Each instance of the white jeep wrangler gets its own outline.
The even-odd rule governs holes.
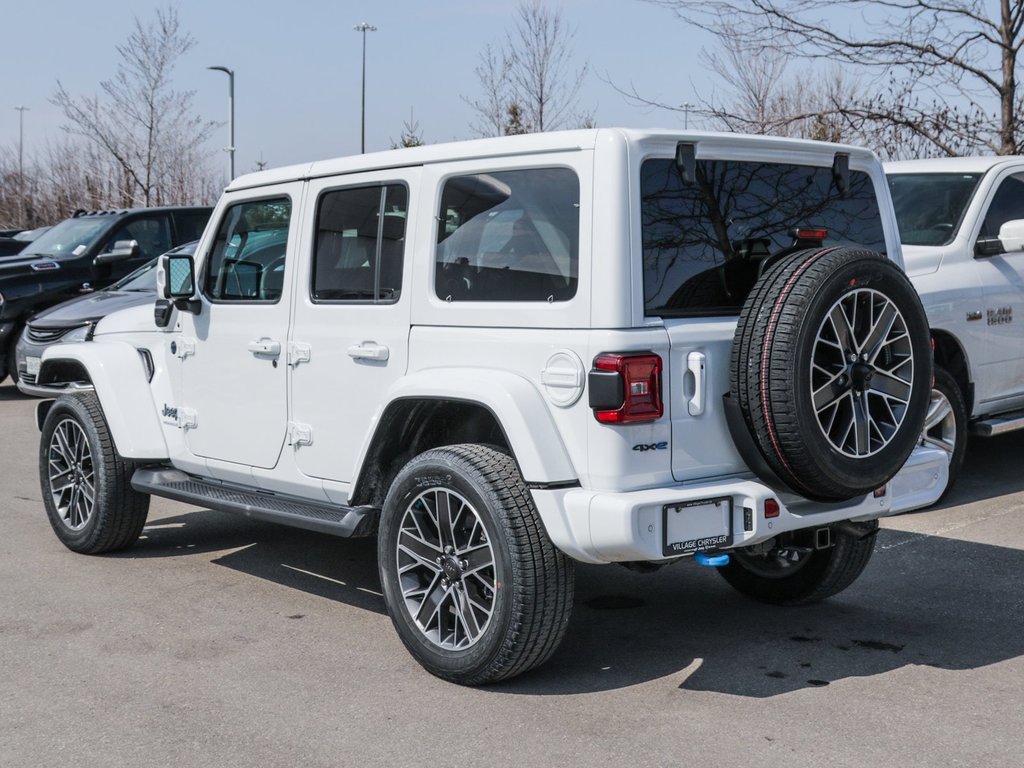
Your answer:
[[[564,636],[573,600],[573,562],[662,564],[692,555],[752,598],[789,605],[835,595],[855,580],[871,556],[878,517],[933,501],[945,486],[947,461],[943,451],[918,445],[931,390],[931,355],[924,311],[904,274],[888,188],[876,157],[854,147],[731,135],[599,129],[439,145],[321,162],[241,177],[227,188],[193,257],[163,257],[156,310],[128,309],[100,320],[89,343],[54,345],[45,354],[37,381],[62,395],[39,406],[41,491],[52,527],[69,549],[92,554],[131,545],[144,527],[151,494],[342,536],[377,535],[380,576],[387,609],[408,651],[431,673],[459,683],[477,684],[511,677],[546,661]]]

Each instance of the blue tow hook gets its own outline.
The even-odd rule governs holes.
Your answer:
[[[725,553],[716,553],[710,554],[703,552],[695,552],[694,557],[695,561],[702,566],[717,567],[725,566],[729,563],[730,559],[729,555]]]

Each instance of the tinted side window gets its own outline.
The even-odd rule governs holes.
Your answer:
[[[166,215],[161,215],[136,219],[126,223],[117,228],[108,240],[102,252],[110,252],[118,241],[134,240],[138,242],[141,257],[154,258],[170,249],[173,245],[170,228],[170,222]]]
[[[686,184],[672,159],[645,160],[641,172],[641,192],[645,314],[663,316],[737,314],[758,277],[773,259],[793,247],[795,228],[827,229],[826,245],[856,245],[885,252],[884,231],[872,181],[866,173],[851,171],[849,192],[840,194],[830,168],[780,164],[721,161],[698,161],[695,183]]]
[[[313,299],[320,301],[339,300],[385,302],[397,301],[401,293],[402,283],[408,192],[404,185],[393,184],[335,190],[323,194],[318,202],[317,225],[312,284]]]
[[[578,275],[579,221],[579,181],[574,172],[564,168],[543,168],[454,177],[445,182],[440,204],[435,289],[438,297],[448,301],[566,301],[575,295]]]
[[[1007,221],[1024,219],[1024,175],[1018,174],[1002,180],[992,200],[982,225],[981,235],[987,237],[997,237],[1001,226]]]
[[[179,212],[175,214],[177,230],[177,244],[186,243],[191,242],[200,238],[210,217],[210,211],[194,212]]]
[[[276,302],[282,295],[287,241],[291,214],[291,201],[286,197],[235,204],[226,210],[219,224],[212,252],[207,262],[204,278],[206,295],[216,301]]]

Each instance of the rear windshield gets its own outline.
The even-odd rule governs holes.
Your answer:
[[[949,244],[955,238],[982,174],[978,173],[930,173],[926,174],[888,174],[888,181],[891,192],[902,243],[906,245],[936,246]]]
[[[825,230],[824,245],[855,245],[885,253],[884,231],[872,179],[864,172],[849,172],[849,190],[842,194],[834,180],[832,168],[785,164],[707,160],[697,162],[695,182],[685,183],[673,159],[646,160],[641,168],[642,223],[645,314],[652,316],[719,315],[737,314],[759,275],[779,256],[808,243],[797,244],[796,229]]]

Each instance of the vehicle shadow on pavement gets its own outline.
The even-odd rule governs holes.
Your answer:
[[[816,605],[793,608],[766,606],[739,595],[711,570],[687,562],[645,577],[592,567],[580,568],[575,612],[563,645],[549,663],[537,671],[496,688],[505,692],[531,695],[585,693],[615,689],[676,675],[682,691],[707,691],[749,697],[769,697],[850,678],[876,675],[910,665],[924,665],[947,670],[973,669],[1024,655],[1023,583],[1024,551],[898,531],[881,531],[872,561],[859,581],[842,594]]]
[[[4,402],[20,400],[32,400],[29,396],[23,394],[18,390],[16,386],[7,379],[0,386],[0,402]]]
[[[226,552],[210,562],[288,587],[378,613],[384,613],[376,561],[376,538],[345,539],[248,519],[234,514],[203,510],[158,519],[147,525],[138,543],[130,549],[110,557],[138,558],[187,556]]]

